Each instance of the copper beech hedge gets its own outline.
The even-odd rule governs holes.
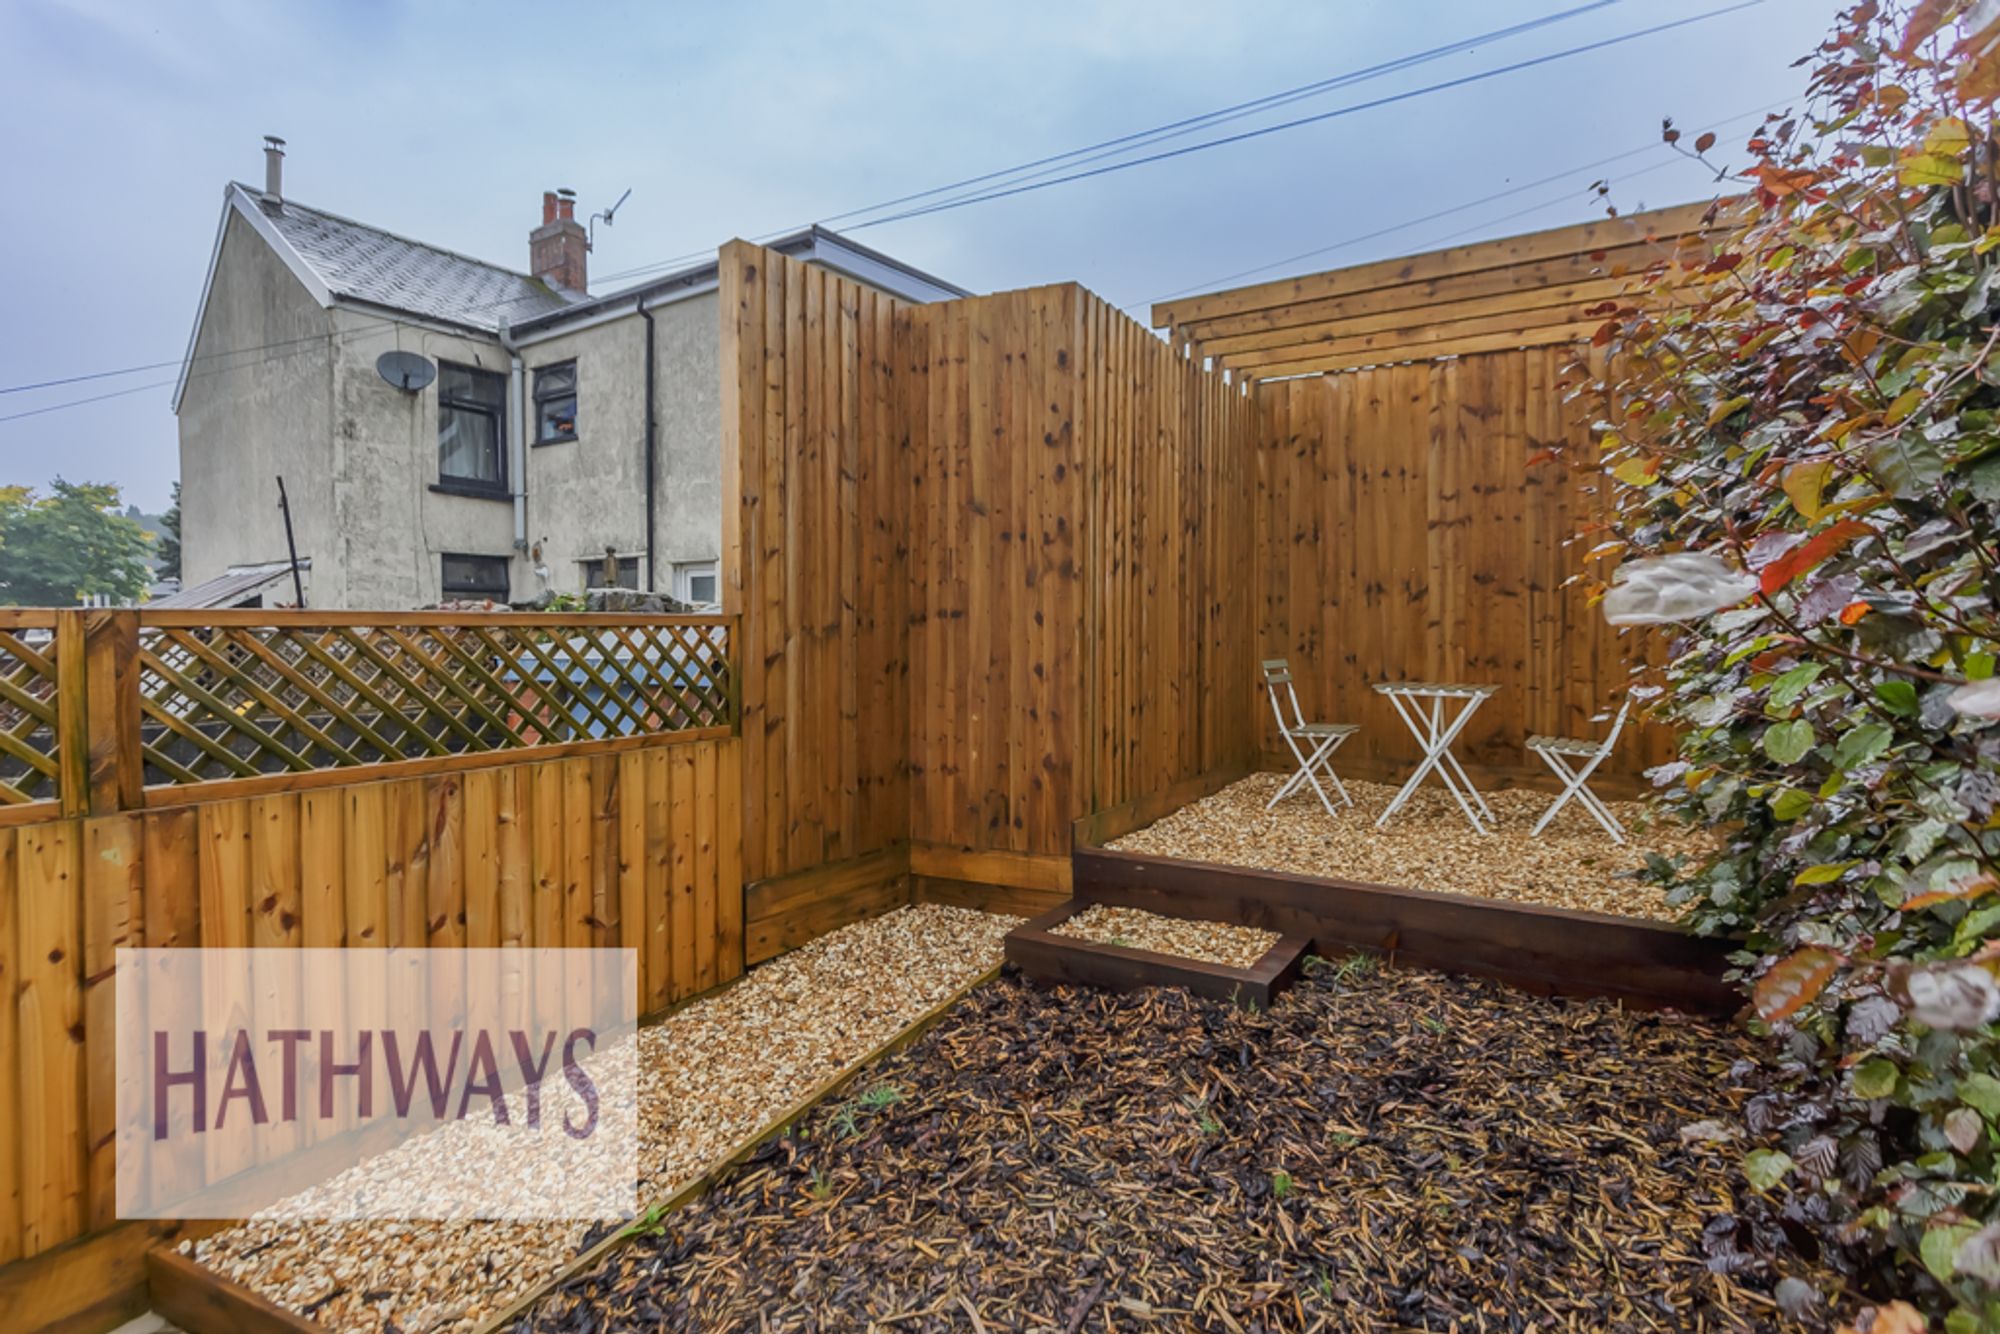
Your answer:
[[[1697,929],[1745,938],[1738,962],[1780,1083],[1746,1104],[1748,1177],[1843,1265],[1849,1290],[1825,1297],[1869,1330],[2000,1328],[2000,893],[2000,609],[2000,239],[1993,101],[2000,88],[2000,1],[1937,3],[1852,8],[1818,51],[1807,106],[1763,123],[1703,245],[1661,258],[1646,303],[1606,311],[1594,365],[1616,368],[1576,383],[1600,410],[1617,515],[1592,554],[1621,571],[1603,595],[1613,621],[1679,626],[1655,712],[1681,730],[1680,758],[1652,775],[1663,803],[1724,835],[1711,859],[1652,867]],[[1708,162],[1714,135],[1686,143],[1669,123],[1667,141]]]

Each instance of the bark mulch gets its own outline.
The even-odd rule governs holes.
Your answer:
[[[1066,988],[1041,992],[1008,977],[977,992],[926,1037],[863,1077],[848,1100],[822,1107],[697,1201],[548,1298],[519,1328],[563,1333],[645,1329],[858,1330],[1742,1329],[1779,1327],[1773,1260],[1827,1293],[1836,1285],[1772,1242],[1778,1231],[1735,1167],[1741,1144],[1711,1142],[1742,1097],[1749,1041],[1720,1024],[1624,1011],[1607,1002],[1542,1000],[1486,982],[1412,970],[1319,962],[1275,1008],[1253,1014],[1165,989],[1118,997]]]

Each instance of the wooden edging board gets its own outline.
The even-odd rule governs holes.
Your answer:
[[[153,1309],[193,1334],[323,1334],[324,1327],[167,1247],[152,1250],[146,1258]],[[730,1170],[880,1060],[904,1048],[934,1026],[973,991],[998,977],[998,964],[962,985],[903,1029],[836,1073],[696,1176],[641,1211],[641,1218],[664,1216],[699,1198]],[[490,1334],[511,1324],[561,1285],[596,1265],[638,1233],[633,1225],[610,1234],[578,1255],[546,1281],[530,1289],[476,1327],[473,1334]]]
[[[180,1328],[198,1334],[321,1334],[323,1327],[171,1248],[160,1247],[147,1255],[147,1277],[152,1309]]]
[[[1178,986],[1198,995],[1264,1009],[1296,980],[1310,941],[1301,936],[1284,935],[1250,968],[1237,968],[1196,959],[1058,934],[1053,929],[1089,905],[1087,901],[1073,899],[1011,931],[1005,939],[1005,957],[1033,982],[1081,984],[1119,992],[1154,986]]]
[[[1170,916],[1245,924],[1307,938],[1320,955],[1362,950],[1390,955],[1400,962],[1491,978],[1542,994],[1599,995],[1644,1007],[1726,1014],[1741,1005],[1741,995],[1724,979],[1730,943],[1696,937],[1669,923],[1523,903],[1081,847],[1075,851],[1075,899],[1143,909]]]

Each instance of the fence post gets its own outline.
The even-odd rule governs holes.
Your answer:
[[[57,792],[63,816],[85,815],[89,808],[86,658],[83,611],[63,610],[54,614]]]
[[[87,771],[89,812],[94,815],[139,809],[143,802],[143,780],[138,669],[138,611],[129,609],[101,609],[82,612],[84,682],[87,692]]]

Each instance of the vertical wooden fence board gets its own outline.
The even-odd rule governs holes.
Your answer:
[[[696,935],[696,812],[698,796],[695,756],[691,748],[683,748],[670,758],[672,788],[671,805],[672,852],[671,927],[670,938],[675,1000],[695,993],[698,988],[698,955]]]
[[[79,821],[57,821],[21,827],[16,840],[18,946],[21,956],[18,1008],[21,1115],[19,1140],[2,1148],[19,1154],[22,1254],[34,1256],[80,1233],[85,1223],[84,1091],[80,861],[83,840]]]
[[[461,858],[465,945],[471,948],[496,948],[501,944],[500,845],[500,814],[498,791],[507,774],[484,769],[467,771],[462,778],[462,807],[463,841]]]
[[[0,827],[0,1264],[14,1260],[22,1254],[22,1155],[19,1147],[24,1143],[24,1110],[21,1100],[20,1041],[17,1006],[22,974],[22,958],[20,936],[20,880],[16,855],[17,831]]]
[[[137,814],[116,814],[86,821],[80,870],[84,920],[83,968],[84,1056],[86,1067],[86,1202],[88,1227],[105,1228],[116,1222],[116,1098],[117,1000],[114,980],[117,949],[143,945],[143,836]]]
[[[643,861],[642,909],[643,939],[626,941],[642,950],[647,983],[646,1009],[661,1010],[676,997],[672,964],[672,868],[675,849],[672,815],[673,753],[655,749],[644,754]],[[741,892],[732,895],[740,910]],[[740,803],[740,791],[729,795]]]
[[[696,990],[706,990],[716,985],[720,976],[720,944],[716,906],[717,861],[715,835],[717,766],[713,747],[694,747],[695,772],[694,891],[695,910],[694,931],[696,962]]]
[[[449,773],[427,781],[425,794],[429,855],[426,883],[425,943],[431,948],[460,948],[466,944],[467,926],[465,867],[466,819],[463,776]]]

